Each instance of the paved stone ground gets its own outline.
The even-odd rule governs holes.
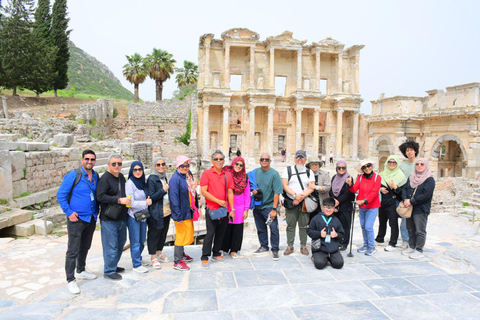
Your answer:
[[[355,222],[354,245],[354,258],[345,256],[345,267],[338,271],[329,266],[324,270],[315,270],[309,256],[300,256],[297,239],[294,254],[287,257],[282,255],[279,261],[273,261],[270,254],[252,255],[258,244],[252,217],[249,216],[241,258],[236,260],[228,258],[224,265],[212,263],[210,270],[202,270],[200,263],[201,246],[188,246],[185,251],[195,258],[189,272],[174,271],[171,263],[164,264],[161,270],[150,269],[149,273],[140,275],[133,272],[129,252],[125,252],[119,265],[127,268],[122,281],[112,282],[102,277],[103,263],[99,230],[96,232],[86,268],[99,276],[93,281],[77,281],[82,293],[74,296],[68,292],[64,271],[64,259],[67,237],[60,238],[36,236],[26,239],[0,239],[0,319],[193,319],[334,319],[457,319],[478,319],[480,312],[480,236],[475,235],[476,226],[464,218],[444,213],[432,213],[429,220],[425,258],[420,261],[412,261],[398,251],[386,252],[379,246],[375,255],[370,257],[357,253],[355,249],[362,243],[358,217]],[[285,248],[285,222],[281,221],[281,249]],[[173,257],[173,247],[165,249],[168,256]],[[143,259],[150,259],[145,251]]]

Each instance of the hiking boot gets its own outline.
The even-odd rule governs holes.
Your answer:
[[[371,256],[377,252],[375,248],[373,247],[374,248],[369,248],[366,250],[365,255],[370,256]]]
[[[303,248],[302,246],[300,250],[301,254],[305,255],[309,255],[309,251],[307,247],[304,246]]]
[[[365,246],[360,247],[362,248],[357,249],[357,252],[361,253],[365,253],[367,251],[368,247],[364,245]]]
[[[186,271],[190,270],[190,267],[188,266],[187,265],[183,260],[183,259],[178,263],[174,263],[173,269],[181,271]]]
[[[253,252],[253,254],[261,254],[269,251],[267,250],[269,249],[267,249],[263,247],[259,247],[256,251]]]
[[[424,257],[424,254],[421,252],[417,250],[416,250],[408,256],[410,257],[408,258],[413,259],[420,259]]]
[[[218,262],[224,264],[222,263],[226,263],[226,261],[224,260],[222,256],[213,256],[211,260],[213,261],[211,262]]]
[[[287,247],[284,252],[285,253],[283,254],[287,256],[293,253],[294,252],[294,248],[292,247],[287,246]]]
[[[413,253],[414,253],[415,249],[408,247],[408,248],[402,251],[402,255],[408,255],[408,256]]]
[[[274,261],[280,260],[279,259],[279,255],[278,251],[272,251],[272,257]]]

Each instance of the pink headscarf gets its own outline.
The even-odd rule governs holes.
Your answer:
[[[434,176],[431,172],[430,173],[428,160],[425,158],[418,158],[415,163],[415,164],[420,163],[424,163],[425,165],[425,169],[423,172],[419,172],[417,167],[416,165],[415,170],[409,177],[410,181],[410,185],[413,189],[420,185],[427,179]]]
[[[186,162],[190,163],[193,159],[189,158],[186,156],[185,156],[179,155],[181,156],[177,156],[176,163],[176,168],[177,168],[181,165]]]

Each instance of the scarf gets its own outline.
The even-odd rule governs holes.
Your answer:
[[[223,169],[225,172],[229,172],[232,174],[234,185],[234,195],[241,195],[244,191],[247,185],[248,181],[248,179],[246,173],[245,164],[245,160],[241,157],[236,157],[232,160],[232,164],[227,166],[224,166]],[[234,164],[238,162],[241,161],[244,165],[239,173],[234,170]]]
[[[341,175],[337,172],[332,183],[332,191],[335,197],[338,197],[346,181],[346,180],[350,175],[346,169],[345,172],[345,173]],[[337,167],[341,164],[345,165],[347,169],[347,164],[345,160],[341,160],[337,161],[336,166]]]
[[[431,172],[430,173],[428,160],[424,158],[420,158],[416,160],[415,164],[419,163],[420,162],[425,164],[425,169],[423,172],[419,172],[416,166],[415,168],[415,172],[414,172],[409,176],[410,182],[410,187],[415,188],[422,184],[424,181],[430,177],[433,177],[433,175]]]
[[[146,188],[146,180],[145,175],[144,168],[143,164],[139,161],[134,161],[131,165],[128,176],[128,179],[132,181],[138,190],[144,190],[146,194],[146,197],[148,197],[148,191]],[[143,169],[141,178],[136,178],[133,174],[133,170],[135,166],[139,166]]]
[[[384,170],[379,174],[382,179],[382,185],[387,186],[389,182],[393,180],[394,184],[400,187],[405,184],[406,180],[406,178],[399,166],[399,158],[394,155],[390,155],[385,162],[384,166]],[[397,164],[396,168],[392,170],[388,165],[388,161],[392,160],[390,159],[396,160]]]
[[[163,173],[160,173],[157,168],[156,165],[159,160],[163,160],[166,163],[165,159],[162,157],[158,157],[153,160],[153,165],[151,175],[155,175],[159,177],[161,181],[166,179],[166,166]]]

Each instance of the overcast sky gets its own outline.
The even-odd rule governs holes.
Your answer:
[[[261,41],[287,30],[292,31],[295,38],[309,43],[331,37],[343,43],[347,47],[357,44],[365,45],[360,57],[360,92],[363,98],[362,112],[371,114],[371,100],[376,100],[382,92],[388,97],[397,95],[412,96],[425,96],[427,90],[480,81],[479,37],[480,25],[480,1],[419,1],[381,1],[286,1],[282,0],[268,1],[255,0],[231,1],[225,0],[213,1],[109,0],[68,0],[71,34],[70,38],[76,45],[108,66],[127,89],[133,91],[133,86],[122,77],[122,67],[127,61],[125,56],[137,52],[144,56],[157,47],[172,53],[180,68],[184,59],[198,63],[198,48],[199,38],[202,34],[213,33],[219,39],[222,32],[231,28],[244,27],[259,33]],[[155,97],[154,81],[148,78],[140,87],[140,98],[146,101],[153,101]],[[173,91],[177,89],[173,77],[164,84],[164,98],[171,98]]]

